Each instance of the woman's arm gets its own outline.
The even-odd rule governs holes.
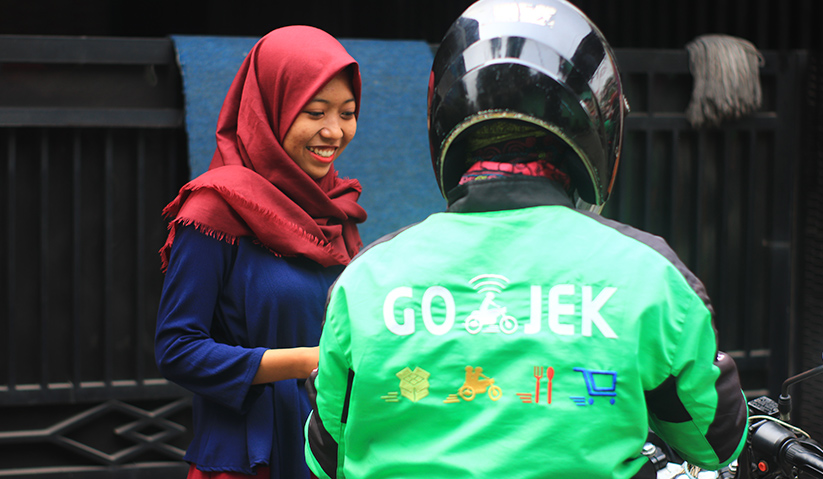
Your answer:
[[[288,379],[303,379],[308,378],[312,370],[316,369],[318,364],[318,347],[296,347],[298,348],[269,349],[262,356],[258,370],[253,379],[251,384],[258,384]]]
[[[233,246],[198,232],[191,226],[178,228],[159,306],[155,342],[156,363],[163,376],[194,393],[241,412],[259,393],[251,384],[266,348],[245,348],[218,342],[211,335],[214,313],[225,275],[233,260]]]

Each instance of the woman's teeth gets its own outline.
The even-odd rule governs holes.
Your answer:
[[[333,148],[316,148],[308,147],[309,151],[322,157],[327,158],[331,157],[334,153],[335,149]]]

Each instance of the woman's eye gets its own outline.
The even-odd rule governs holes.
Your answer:
[[[355,117],[355,112],[353,111],[349,112],[343,112],[342,115],[345,118],[351,118]]]
[[[323,112],[311,111],[305,111],[304,113],[308,114],[310,117],[315,118],[320,118],[323,116]]]

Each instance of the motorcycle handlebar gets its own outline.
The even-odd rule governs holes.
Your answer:
[[[823,459],[821,459],[819,452],[809,448],[795,439],[788,442],[783,449],[783,456],[788,464],[795,466],[801,471],[813,477],[823,479]]]
[[[753,449],[763,452],[776,459],[781,466],[789,466],[794,467],[812,477],[823,479],[823,451],[816,447],[805,443],[798,439],[787,429],[772,421],[766,421],[758,426],[752,434],[751,442]]]

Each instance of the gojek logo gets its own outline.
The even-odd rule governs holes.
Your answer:
[[[482,332],[497,332],[501,331],[507,334],[511,334],[515,332],[518,326],[518,321],[512,316],[507,313],[507,308],[498,304],[494,301],[510,281],[502,275],[484,274],[474,278],[468,282],[483,298],[479,308],[471,313],[466,320],[465,327],[468,332],[475,334]]]
[[[591,337],[595,327],[604,337],[614,339],[618,337],[601,313],[618,289],[613,287],[603,287],[595,296],[595,288],[589,285],[558,284],[548,287],[546,297],[547,312],[543,314],[544,285],[530,285],[527,293],[524,286],[509,290],[508,295],[518,294],[528,294],[530,307],[529,320],[523,329],[524,334],[535,334],[541,331],[544,320],[552,333],[560,335],[578,335]],[[442,335],[452,330],[457,320],[455,296],[444,286],[437,285],[426,288],[419,297],[411,286],[401,286],[393,289],[386,296],[383,303],[384,322],[389,331],[397,335],[409,335],[416,332],[417,314],[422,317],[424,327],[431,334]],[[471,279],[468,283],[476,293],[482,296],[481,304],[466,317],[464,322],[466,331],[472,334],[485,333],[497,333],[514,334],[519,328],[519,320],[509,312],[506,306],[500,304],[496,297],[511,284],[510,280],[501,275],[483,274]],[[402,307],[402,320],[398,320],[396,312]],[[439,304],[435,318],[433,305],[436,300]],[[470,301],[464,294],[460,300]]]

